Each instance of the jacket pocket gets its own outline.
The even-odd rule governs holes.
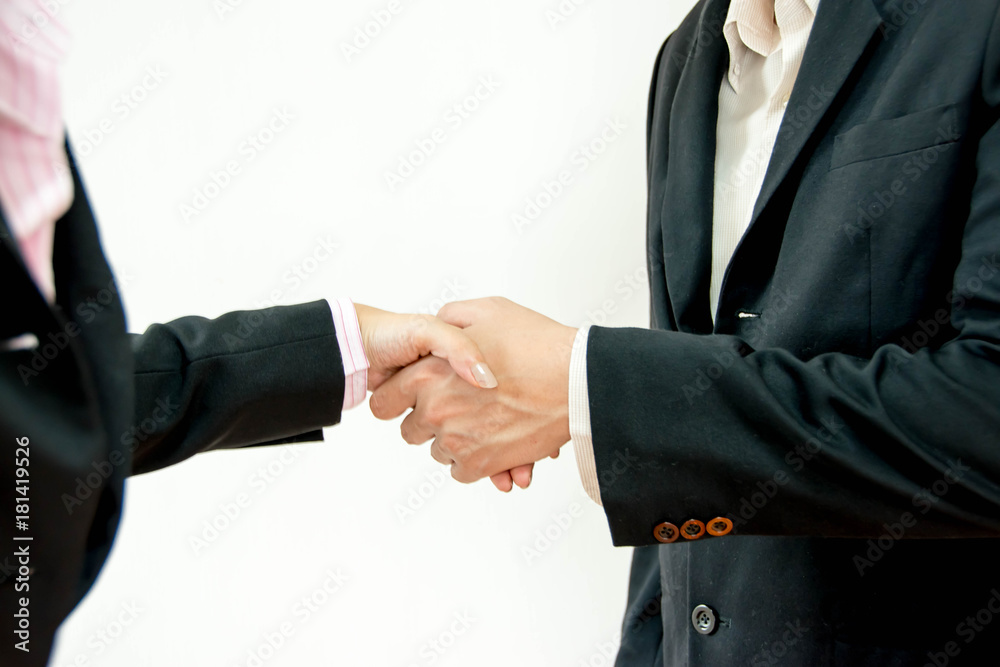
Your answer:
[[[830,170],[836,169],[854,163],[898,155],[954,142],[960,138],[957,104],[948,104],[909,114],[898,118],[868,122],[854,127],[836,136]]]

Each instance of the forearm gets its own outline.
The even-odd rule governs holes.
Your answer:
[[[958,338],[936,351],[924,350],[912,355],[897,346],[884,346],[869,361],[833,352],[805,362],[782,350],[752,351],[733,336],[704,336],[658,331],[593,328],[590,334],[588,365],[594,445],[603,502],[616,544],[651,544],[655,525],[727,516],[737,524],[733,534],[876,537],[906,518],[906,537],[975,537],[1000,535],[1000,410],[1000,366],[982,357],[1000,353],[998,344]],[[617,475],[603,474],[624,456],[631,463]]]
[[[174,464],[202,451],[290,441],[322,440],[321,429],[339,422],[344,401],[344,369],[329,303],[322,301],[302,305],[232,313],[213,320],[189,317],[150,327],[144,334],[133,336],[136,393],[135,422],[131,431],[123,435],[123,445],[134,450],[134,473],[146,472]]]

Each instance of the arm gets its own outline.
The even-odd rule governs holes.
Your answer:
[[[340,422],[345,390],[344,366],[330,306],[325,300],[301,305],[231,313],[214,320],[190,317],[151,327],[142,335],[131,337],[135,358],[136,420],[131,432],[124,435],[122,444],[135,451],[134,473],[147,472],[171,465],[202,451],[258,445],[322,440],[322,428]],[[478,391],[495,387],[496,381],[476,345],[458,329],[429,316],[395,314],[357,304],[358,338],[369,365],[368,388],[375,389],[402,368],[425,356],[437,356]]]
[[[134,473],[147,472],[177,463],[199,452],[217,449],[322,439],[322,427],[339,423],[344,394],[344,372],[329,304],[323,301],[303,305],[231,313],[214,320],[192,317],[152,326],[143,334],[131,337],[135,361],[136,420],[131,432],[122,437],[124,446],[134,449]]]
[[[887,533],[908,538],[970,538],[1000,536],[1000,142],[999,37],[992,38],[982,88],[991,124],[980,131],[968,218],[941,223],[961,225],[962,245],[952,276],[950,326],[933,347],[910,352],[895,344],[883,344],[864,358],[834,351],[806,360],[780,348],[754,348],[739,337],[640,330],[591,329],[587,355],[589,403],[601,496],[616,545],[652,544],[658,523],[731,516],[739,534],[878,538]],[[432,452],[438,460],[453,461],[453,476],[467,482],[492,473],[495,468],[538,460],[569,437],[563,418],[568,363],[555,363],[555,348],[542,344],[556,335],[565,337],[554,323],[529,318],[510,302],[491,300],[449,305],[440,316],[470,331],[498,370],[502,389],[488,402],[466,403],[464,388],[446,380],[442,365],[429,361],[416,366],[376,393],[377,416],[393,416],[415,405],[403,428],[405,439],[436,439]],[[651,257],[662,256],[661,239],[650,236]],[[491,416],[488,423],[476,422],[472,410]],[[703,375],[710,386],[694,384]]]

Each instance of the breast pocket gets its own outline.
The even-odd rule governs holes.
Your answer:
[[[834,170],[854,163],[899,155],[955,142],[960,138],[958,104],[948,104],[909,114],[898,118],[868,122],[854,127],[836,136],[830,169]]]

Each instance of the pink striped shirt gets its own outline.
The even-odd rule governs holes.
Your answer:
[[[61,5],[54,3],[47,9],[39,0],[8,0],[0,4],[0,92],[0,199],[5,217],[18,244],[27,267],[42,294],[51,302],[55,293],[52,266],[52,246],[55,221],[64,214],[72,202],[73,186],[63,146],[64,137],[58,71],[69,45],[69,35],[51,12],[58,14]]]
[[[55,224],[69,208],[73,199],[73,183],[64,147],[65,133],[62,117],[62,102],[58,78],[59,68],[69,47],[71,37],[59,21],[60,3],[37,0],[0,0],[0,126],[0,205],[26,265],[41,294],[51,303],[56,299],[52,259]],[[356,311],[350,299],[337,299],[330,303],[345,373],[344,410],[359,405],[367,396],[367,372],[369,365],[364,349]]]

